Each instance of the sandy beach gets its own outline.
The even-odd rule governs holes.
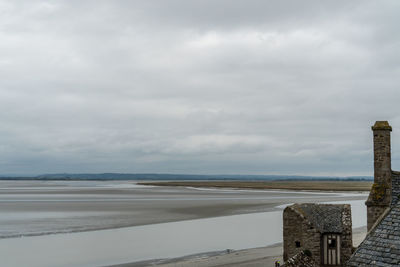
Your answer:
[[[142,267],[149,266],[172,267],[186,267],[190,266],[203,267],[221,267],[225,266],[244,267],[256,267],[273,266],[276,261],[283,262],[282,254],[283,254],[282,242],[274,245],[264,247],[239,250],[233,250],[219,251],[195,255],[191,255],[179,258],[154,260],[132,263],[109,266],[112,267]],[[361,227],[353,230],[353,246],[357,246],[364,240],[366,233],[366,227]]]

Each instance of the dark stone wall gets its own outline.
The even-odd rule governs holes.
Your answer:
[[[388,205],[381,205],[383,206],[375,205],[370,205],[372,206],[367,206],[367,227],[368,231],[369,231],[382,214],[383,214],[388,207]]]
[[[310,225],[304,217],[293,210],[289,207],[286,207],[283,213],[283,225],[284,255],[284,261],[287,261],[288,259],[305,250],[310,250],[313,258],[319,266],[320,262],[320,253],[321,235],[315,228]],[[300,247],[296,247],[296,242],[300,242]]]
[[[394,171],[392,171],[392,194],[391,207],[392,207],[399,201],[400,195],[400,172]]]
[[[352,226],[351,211],[351,207],[349,204],[345,204],[344,207],[344,211],[342,215],[342,220],[343,230],[341,238],[341,261],[343,266],[350,258],[352,254],[353,247],[352,238]]]

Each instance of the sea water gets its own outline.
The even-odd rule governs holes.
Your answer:
[[[276,211],[236,215],[202,219],[147,225],[106,230],[61,234],[15,238],[0,239],[0,266],[101,266],[160,258],[166,258],[177,257],[192,254],[229,249],[241,249],[265,246],[282,242],[282,210]],[[354,228],[365,226],[366,222],[366,211],[363,199],[355,201],[343,201],[352,205],[352,219]]]

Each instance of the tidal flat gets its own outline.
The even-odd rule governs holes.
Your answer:
[[[287,204],[298,202],[345,202],[353,205],[353,227],[362,227],[366,221],[363,203],[367,197],[366,193],[354,192],[338,193],[272,190],[228,189],[144,186],[127,181],[0,181],[0,258],[3,266],[45,266],[100,266],[155,259],[177,257],[191,254],[230,249],[243,249],[270,245],[281,242],[282,210]]]
[[[290,190],[322,191],[345,191],[343,192],[352,191],[370,191],[373,182],[366,180],[357,181],[349,180],[280,180],[262,181],[245,181],[229,180],[217,181],[213,180],[203,181],[195,181],[191,180],[189,181],[151,181],[141,182],[138,184],[144,185],[167,186],[178,186],[202,188],[225,188],[248,189],[267,189]]]

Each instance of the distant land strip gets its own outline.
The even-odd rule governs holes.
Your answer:
[[[374,177],[366,176],[351,176],[345,177],[323,176],[310,176],[288,175],[235,175],[229,174],[207,175],[183,174],[173,174],[151,173],[58,173],[54,174],[45,174],[33,176],[0,175],[0,180],[97,180],[101,181],[116,180],[136,180],[141,181],[145,180],[158,181],[184,181],[188,180],[197,181],[205,181],[209,180],[216,181],[220,181],[224,180],[231,181],[274,181],[272,180],[315,181],[372,181]]]
[[[306,190],[329,191],[370,191],[373,182],[369,181],[163,181],[161,182],[139,182],[138,184],[142,185],[163,186],[182,186],[187,187],[210,188],[224,188],[247,189],[271,189],[294,190]]]

